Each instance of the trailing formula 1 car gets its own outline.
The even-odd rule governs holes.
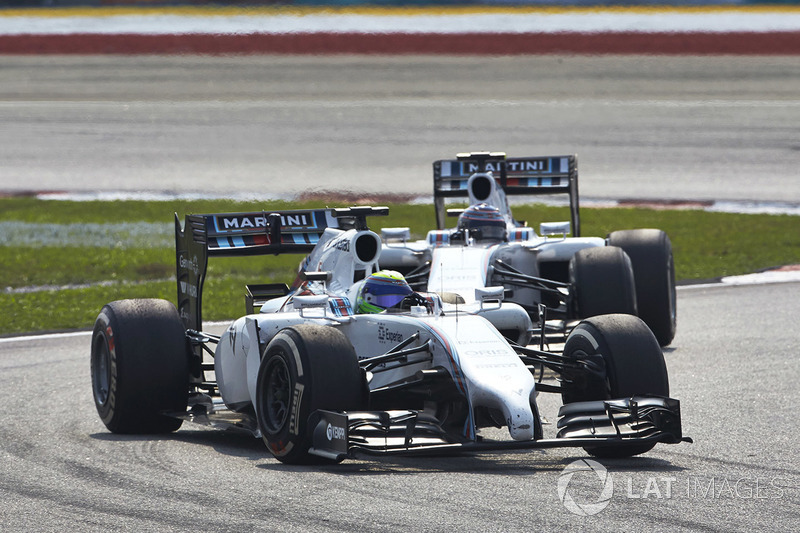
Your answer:
[[[405,454],[578,446],[598,456],[630,456],[648,451],[657,443],[677,443],[683,441],[679,401],[669,398],[668,376],[661,349],[647,326],[634,315],[597,316],[574,327],[561,353],[529,347],[531,322],[525,309],[503,300],[503,289],[482,289],[473,304],[448,304],[436,293],[415,293],[398,273],[378,270],[382,244],[378,235],[367,228],[366,217],[387,214],[387,208],[358,207],[345,209],[188,215],[183,226],[175,215],[178,306],[160,299],[119,300],[105,305],[97,318],[91,344],[91,371],[94,400],[101,419],[110,431],[121,433],[159,433],[175,431],[186,421],[246,430],[263,439],[273,456],[285,463],[337,462],[360,454]],[[247,314],[231,323],[220,337],[202,330],[201,302],[209,257],[285,253],[306,253],[292,287],[282,284],[247,285]],[[536,399],[539,392],[561,393],[563,400],[556,437],[545,439]],[[509,438],[490,439],[481,434],[486,427],[506,428]],[[542,378],[545,368],[557,375],[561,384]],[[505,337],[493,323],[503,326]]]
[[[671,243],[665,232],[655,229],[635,229],[611,232],[605,239],[581,236],[579,209],[577,159],[573,156],[508,158],[504,153],[460,153],[455,160],[434,161],[434,195],[437,229],[429,232],[425,240],[409,242],[410,234],[407,228],[384,228],[382,232],[385,244],[380,265],[403,272],[414,288],[459,294],[467,302],[476,287],[504,286],[507,300],[525,307],[541,326],[540,303],[548,307],[548,318],[561,322],[563,334],[570,321],[611,313],[634,314],[643,319],[654,333],[661,346],[668,346],[674,338],[676,326],[675,274]],[[507,195],[547,195],[568,194],[572,221],[541,224],[539,233],[513,217]],[[465,210],[449,209],[446,214],[460,217],[455,229],[445,229],[445,199],[467,197],[470,205]]]

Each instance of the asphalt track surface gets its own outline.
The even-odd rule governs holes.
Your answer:
[[[502,150],[514,156],[578,153],[582,197],[756,201],[800,203],[800,142],[796,130],[800,119],[800,56],[617,56],[558,55],[489,57],[485,56],[265,55],[241,56],[0,56],[0,191],[57,190],[116,193],[146,190],[182,194],[283,198],[326,190],[415,196],[431,194],[431,162],[469,150]]]
[[[0,340],[0,387],[4,392],[0,457],[0,528],[5,532],[50,531],[501,531],[796,531],[800,518],[800,458],[797,454],[796,417],[798,369],[796,327],[798,282],[772,285],[683,289],[678,292],[679,326],[675,342],[665,353],[670,375],[671,395],[681,400],[684,433],[694,438],[694,444],[660,445],[640,458],[601,461],[614,485],[606,507],[596,515],[576,516],[562,504],[557,487],[567,465],[586,456],[582,450],[563,449],[436,458],[353,459],[336,466],[300,467],[282,465],[268,455],[260,440],[188,424],[169,436],[127,436],[108,433],[94,410],[89,375],[89,334]],[[603,486],[593,472],[579,472],[569,480],[566,493],[580,504],[598,503]],[[552,432],[558,400],[545,395],[543,413],[550,421],[545,434]]]
[[[800,112],[800,61],[795,57],[690,57],[612,56],[466,57],[264,56],[240,57],[0,56],[0,190],[155,191],[271,197],[324,190],[349,190],[416,195],[430,193],[430,162],[469,149],[505,150],[514,155],[579,153],[582,194],[594,197],[682,198],[800,202],[798,123]],[[92,405],[87,334],[0,340],[0,390],[5,391],[0,451],[0,528],[4,531],[212,530],[317,531],[524,531],[539,530],[608,531],[793,531],[800,522],[800,461],[796,452],[798,283],[685,289],[679,291],[679,334],[666,352],[672,395],[682,401],[684,430],[696,443],[658,447],[641,458],[601,461],[611,474],[614,496],[597,516],[576,516],[561,503],[557,488],[565,467],[586,454],[571,449],[440,458],[375,460],[361,458],[330,467],[287,467],[270,458],[259,440],[188,425],[169,437],[120,436],[107,433]],[[572,477],[568,491],[578,502],[595,503],[601,492],[597,477],[588,471]],[[544,414],[554,423],[557,399],[544,397]]]

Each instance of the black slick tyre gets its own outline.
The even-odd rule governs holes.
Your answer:
[[[629,257],[621,248],[607,246],[586,248],[579,250],[570,261],[569,270],[573,307],[575,318],[586,318],[599,315],[619,313],[637,315],[636,300],[636,292],[632,265]]]
[[[673,340],[676,330],[676,296],[674,262],[670,239],[665,232],[655,229],[637,229],[612,232],[608,237],[608,245],[621,247],[629,256],[632,263],[636,288],[638,314],[649,326],[662,346],[668,346]]]
[[[258,423],[264,441],[271,453],[281,462],[291,464],[325,463],[332,461],[307,453],[312,444],[308,421],[311,413],[319,409],[335,411],[357,410],[363,408],[364,389],[361,370],[353,346],[341,331],[331,326],[305,324],[284,329],[276,334],[265,349],[259,369],[256,394],[256,407]]]
[[[91,376],[94,402],[101,419],[109,430],[116,433],[163,433],[175,431],[181,426],[182,420],[164,415],[165,412],[182,412],[186,411],[189,385],[188,354],[184,326],[174,305],[168,301],[155,299],[131,299],[111,302],[103,307],[95,322],[91,347]]]
[[[606,383],[590,387],[578,387],[565,383],[563,387],[562,398],[565,404],[575,402],[624,398],[639,395],[669,396],[668,374],[662,351],[653,333],[643,321],[636,316],[616,314],[593,317],[583,321],[570,333],[564,348],[564,356],[581,358],[595,354],[602,354],[606,369]],[[584,448],[588,453],[602,457],[625,457],[640,454],[650,450],[655,443],[647,443],[640,446],[598,446]]]

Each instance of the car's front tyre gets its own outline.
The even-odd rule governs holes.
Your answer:
[[[641,319],[633,315],[618,314],[598,316],[583,321],[572,330],[565,344],[564,356],[581,359],[594,354],[601,354],[605,363],[606,381],[595,386],[588,386],[565,382],[562,386],[562,397],[564,404],[576,402],[625,398],[640,395],[654,395],[668,397],[669,393],[668,373],[662,351],[653,333]],[[596,446],[584,448],[589,454],[602,457],[628,457],[649,451],[656,443],[646,443],[641,445],[615,446]]]
[[[308,425],[308,418],[315,410],[322,409],[336,411],[363,409],[365,389],[356,353],[351,343],[341,331],[331,326],[305,324],[284,329],[277,333],[266,347],[258,372],[256,396],[256,409],[258,424],[265,443],[273,455],[281,462],[291,464],[323,463],[331,461],[308,453],[313,440]]]

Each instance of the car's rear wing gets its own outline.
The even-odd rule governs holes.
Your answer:
[[[565,194],[569,196],[573,236],[580,236],[577,158],[576,155],[510,158],[501,152],[474,152],[459,154],[452,160],[438,160],[433,163],[434,189],[434,199],[438,229],[445,229],[445,198],[469,197],[468,183],[471,176],[476,173],[491,173],[506,195],[542,195]]]
[[[353,207],[340,209],[294,210],[186,215],[184,227],[175,213],[176,257],[178,310],[187,329],[200,331],[202,326],[202,292],[209,256],[244,256],[295,253],[307,254],[311,252],[326,228],[336,228],[345,229],[366,227],[365,216],[388,214],[388,207]]]

